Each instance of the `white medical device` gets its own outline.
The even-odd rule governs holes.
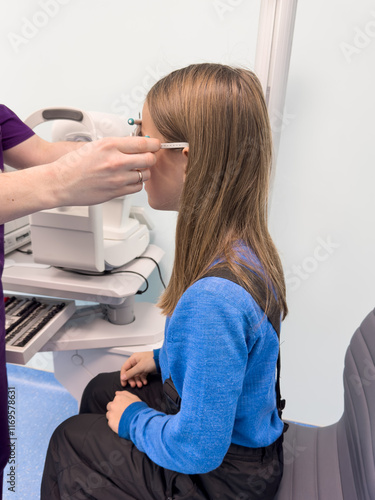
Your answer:
[[[131,210],[129,197],[121,197],[99,205],[64,207],[41,211],[30,216],[31,236],[34,262],[70,269],[92,272],[101,272],[122,266],[141,255],[149,244],[149,232],[150,224],[142,210]],[[123,122],[118,116],[112,114],[87,112],[72,108],[45,108],[34,113],[24,122],[32,128],[46,121],[57,120],[52,129],[52,141],[81,141],[90,142],[106,136],[126,136],[131,134],[131,127]]]
[[[6,223],[5,222],[4,229],[4,254],[6,255],[11,252],[25,245],[31,241],[31,234],[29,222],[29,218],[25,216]]]

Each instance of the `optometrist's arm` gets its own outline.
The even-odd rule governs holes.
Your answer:
[[[4,151],[4,162],[21,170],[3,173],[0,177],[0,224],[8,221],[44,209],[73,205],[89,205],[101,203],[120,196],[135,193],[142,189],[143,184],[139,182],[139,174],[136,169],[142,170],[143,182],[150,178],[150,169],[156,161],[154,153],[160,149],[160,142],[156,139],[137,137],[107,138],[77,146],[72,143],[52,143],[54,147],[43,145],[39,152],[34,153],[29,146],[35,144],[34,136],[17,146]]]
[[[50,163],[56,160],[69,152],[79,149],[86,143],[84,142],[74,142],[70,141],[62,142],[49,142],[34,134],[34,135],[10,149],[3,151],[4,161],[7,165],[17,169],[22,169],[34,166]]]

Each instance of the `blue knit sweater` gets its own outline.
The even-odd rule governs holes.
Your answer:
[[[119,435],[130,440],[155,463],[165,468],[188,474],[206,473],[219,467],[231,443],[253,448],[267,446],[273,442],[282,434],[283,426],[276,409],[275,378],[279,344],[276,332],[250,294],[237,284],[223,278],[207,277],[196,282],[183,294],[173,314],[166,322],[164,343],[161,349],[154,352],[155,361],[160,368],[163,381],[170,375],[182,400],[180,413],[173,415],[168,415],[150,408],[143,402],[132,403],[124,412],[120,420]]]

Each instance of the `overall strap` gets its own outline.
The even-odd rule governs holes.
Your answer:
[[[276,332],[279,339],[280,339],[281,322],[281,313],[274,294],[270,294],[269,300],[270,304],[267,304],[267,294],[265,281],[253,271],[247,268],[243,267],[244,272],[245,271],[254,287],[257,291],[259,299],[258,305],[265,313],[266,307],[268,310],[267,317]],[[208,271],[202,278],[209,277],[218,277],[226,279],[235,283],[241,286],[253,296],[251,289],[240,282],[237,276],[227,267],[218,267]],[[280,373],[281,369],[280,350],[279,351],[277,362],[277,372],[275,390],[276,390],[277,406],[279,417],[282,418],[282,412],[285,407],[285,399],[281,399],[280,384]]]

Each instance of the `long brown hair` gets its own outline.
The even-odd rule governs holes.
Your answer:
[[[272,139],[268,114],[259,80],[251,71],[218,64],[207,64],[192,65],[173,72],[155,84],[148,94],[146,102],[155,126],[168,142],[189,142],[189,151],[185,182],[181,196],[176,232],[175,260],[170,281],[158,304],[166,315],[171,315],[185,290],[204,275],[208,268],[220,258],[251,291],[255,300],[259,303],[258,293],[242,266],[249,266],[248,258],[236,254],[235,244],[242,241],[253,250],[261,265],[250,261],[250,267],[264,275],[268,300],[274,292],[283,318],[287,313],[285,283],[281,262],[268,230],[267,223],[268,190],[272,156]]]

